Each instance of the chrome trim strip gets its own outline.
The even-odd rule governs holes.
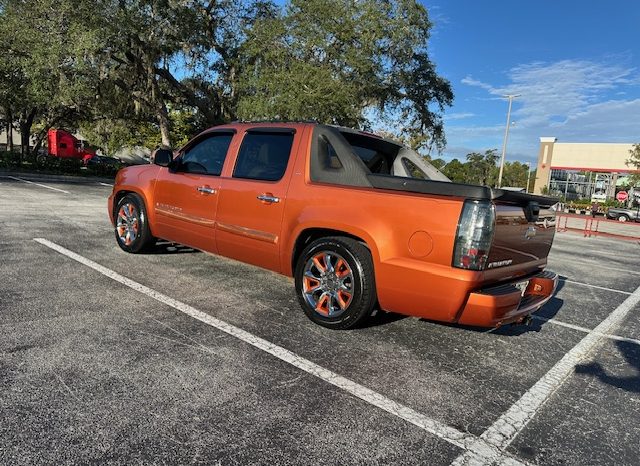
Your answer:
[[[235,225],[226,224],[217,222],[217,228],[222,231],[253,239],[270,243],[277,244],[278,240],[278,236],[274,234],[267,232],[252,229]]]
[[[156,206],[155,211],[158,214],[164,215],[168,217],[197,224],[200,225],[211,228],[214,228],[216,222],[202,217],[189,215],[177,212],[173,210],[160,207]]]

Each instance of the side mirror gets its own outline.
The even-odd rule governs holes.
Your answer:
[[[173,158],[173,152],[168,149],[157,149],[153,159],[153,163],[160,166],[166,167],[172,162]]]

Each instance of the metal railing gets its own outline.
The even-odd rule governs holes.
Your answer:
[[[560,233],[568,231],[581,232],[585,237],[598,236],[609,237],[632,241],[636,241],[640,240],[640,223],[631,221],[625,222],[607,219],[601,216],[591,217],[593,216],[562,213],[556,213],[556,231]]]

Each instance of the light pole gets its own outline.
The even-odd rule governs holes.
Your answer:
[[[509,103],[508,108],[507,119],[504,138],[501,158],[500,165],[497,187],[500,188],[502,180],[505,158],[506,153],[506,149],[508,138],[510,122],[510,117],[513,99],[520,96],[520,94],[511,94],[502,96],[508,98]]]
[[[526,162],[528,169],[527,181],[526,188],[526,193],[530,192],[529,191],[529,185],[531,172],[530,167],[530,162]]]

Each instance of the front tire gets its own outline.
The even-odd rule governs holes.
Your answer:
[[[622,214],[623,215],[619,215],[617,219],[620,222],[627,222],[629,219],[626,215]]]
[[[305,248],[297,261],[295,273],[296,292],[300,303],[309,319],[322,326],[334,329],[351,329],[362,323],[370,316],[377,301],[373,263],[370,251],[362,243],[346,237],[325,237],[314,241]]]
[[[115,234],[116,240],[120,248],[129,253],[139,253],[145,251],[153,244],[154,240],[149,228],[146,210],[143,199],[136,194],[131,193],[126,195],[118,202],[115,213]]]

